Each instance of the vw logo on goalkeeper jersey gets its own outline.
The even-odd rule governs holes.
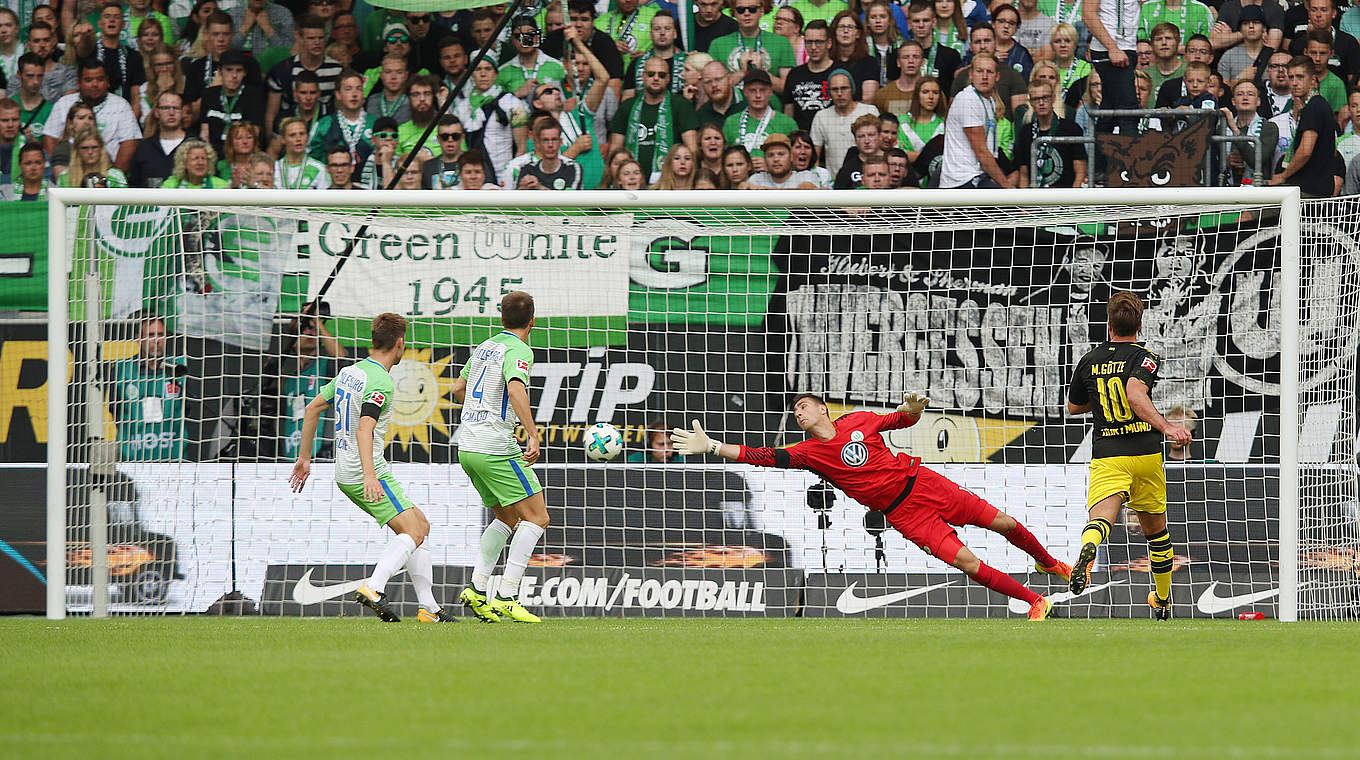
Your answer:
[[[857,441],[852,441],[844,446],[841,450],[841,458],[844,464],[853,467],[859,467],[866,463],[868,458],[868,452],[867,447],[863,442]]]

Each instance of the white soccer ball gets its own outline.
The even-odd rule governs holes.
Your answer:
[[[585,430],[584,443],[587,456],[593,461],[602,462],[613,460],[623,449],[623,437],[621,431],[612,424],[604,423],[598,423]]]

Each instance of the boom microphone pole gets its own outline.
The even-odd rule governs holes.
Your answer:
[[[436,112],[417,142],[417,148],[409,153],[385,189],[392,190],[410,166],[419,150],[426,142],[437,127],[439,120],[447,113],[458,94],[465,86],[472,73],[498,41],[507,24],[520,16],[521,6],[526,6],[526,0],[512,0],[486,44],[480,48],[450,92],[446,100],[436,108]],[[347,243],[332,271],[317,292],[311,303],[304,307],[304,314],[310,310],[315,313],[319,304],[350,257],[359,240],[367,233],[370,225],[365,223]],[[526,18],[531,18],[537,14],[538,0],[530,0],[530,4],[525,7]]]

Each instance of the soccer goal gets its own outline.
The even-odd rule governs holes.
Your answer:
[[[1091,422],[1065,413],[1072,364],[1106,336],[1104,304],[1115,291],[1134,290],[1146,303],[1141,340],[1162,359],[1153,401],[1168,418],[1194,431],[1189,448],[1165,451],[1176,617],[1224,617],[1260,613],[1283,620],[1354,618],[1360,605],[1360,501],[1357,494],[1356,366],[1360,317],[1360,201],[1302,201],[1292,188],[1031,191],[378,192],[51,190],[47,550],[48,616],[256,611],[268,615],[359,615],[350,597],[387,537],[334,487],[332,419],[324,419],[308,487],[292,495],[286,482],[300,445],[301,409],[339,369],[364,357],[371,318],[392,311],[410,320],[405,356],[392,370],[395,397],[386,454],[408,497],[431,518],[436,591],[450,605],[468,579],[488,512],[458,465],[455,380],[476,343],[498,332],[501,294],[526,289],[536,300],[530,396],[545,455],[537,466],[552,520],[521,586],[521,601],[544,615],[1010,617],[1024,613],[922,551],[813,474],[675,456],[663,432],[694,419],[724,442],[786,447],[803,436],[788,408],[796,392],[819,393],[836,416],[852,410],[891,411],[910,390],[931,397],[920,424],[886,434],[887,441],[1020,519],[1058,558],[1073,559],[1085,517]],[[962,527],[960,536],[983,560],[1053,598],[1067,617],[1147,617],[1150,561],[1135,518],[1120,518],[1097,558],[1090,587],[1077,598],[994,533]],[[585,429],[602,421],[623,431],[624,454],[604,464],[586,459]],[[410,615],[416,601],[407,584],[392,597]]]

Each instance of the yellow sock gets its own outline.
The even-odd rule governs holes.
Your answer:
[[[1165,600],[1170,598],[1171,588],[1171,575],[1173,568],[1174,551],[1168,533],[1165,529],[1155,535],[1146,536],[1150,551],[1151,568],[1154,580],[1157,596],[1161,599]]]
[[[1098,546],[1108,537],[1111,528],[1110,522],[1102,518],[1095,518],[1086,524],[1081,537],[1081,544],[1091,543]]]

